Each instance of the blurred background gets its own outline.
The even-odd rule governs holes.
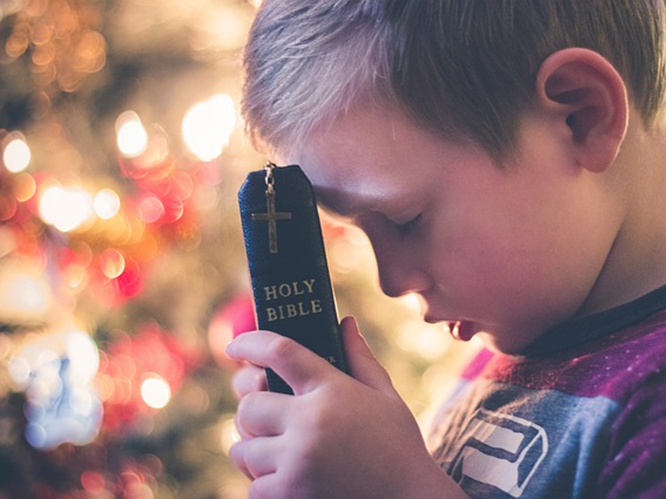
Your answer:
[[[0,498],[244,498],[249,484],[230,464],[226,453],[236,437],[232,420],[237,401],[228,385],[235,367],[222,353],[233,335],[253,328],[254,318],[235,193],[248,172],[262,167],[266,159],[254,153],[244,136],[239,110],[241,52],[258,0],[0,0]],[[440,327],[421,324],[415,299],[389,300],[378,292],[373,256],[365,238],[357,231],[323,217],[323,228],[340,315],[355,314],[375,351],[416,414],[423,419],[465,357]]]

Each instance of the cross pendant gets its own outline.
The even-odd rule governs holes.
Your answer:
[[[292,218],[291,212],[276,212],[275,203],[275,192],[271,184],[266,191],[267,213],[255,213],[251,214],[251,219],[254,221],[266,221],[268,224],[269,250],[272,255],[278,253],[277,226],[277,220],[288,220]]]

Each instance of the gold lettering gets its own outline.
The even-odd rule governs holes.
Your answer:
[[[298,306],[299,316],[311,315],[309,309],[305,309],[304,311],[304,302],[298,302]]]
[[[300,283],[298,282],[293,282],[292,284],[294,292],[293,294],[296,296],[299,296],[305,294],[305,292],[302,288],[301,290]]]
[[[290,297],[292,293],[292,288],[290,284],[284,283],[279,286],[278,290],[281,297],[286,298]]]
[[[281,305],[274,307],[267,307],[266,312],[268,321],[271,322],[278,320],[288,319],[297,317],[306,316],[313,314],[318,314],[323,312],[321,300],[317,299],[304,302],[303,301]]]
[[[321,313],[323,312],[322,304],[320,299],[308,300],[284,304],[266,308],[266,314],[269,322]],[[281,299],[286,299],[297,296],[301,296],[314,293],[315,278],[267,286],[264,286],[265,301],[271,301]]]
[[[292,304],[288,304],[287,306],[286,304],[287,310],[287,316],[288,318],[292,318],[298,316],[299,314],[296,308],[296,305]]]
[[[308,293],[311,294],[313,293],[313,286],[315,282],[315,279],[309,279],[311,280],[306,280],[302,281],[308,289]]]
[[[265,286],[264,289],[266,297],[266,301],[271,301],[269,300],[277,299],[277,290],[275,285],[271,286]]]
[[[291,283],[283,283],[278,285],[264,286],[265,300],[270,301],[280,298],[288,298],[292,296],[299,296],[307,294],[312,294],[314,290],[315,279],[308,279],[310,280],[295,281]]]

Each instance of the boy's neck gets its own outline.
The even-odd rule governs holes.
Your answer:
[[[609,186],[623,211],[622,222],[615,241],[596,283],[579,312],[581,316],[603,311],[633,300],[650,292],[666,283],[666,194],[666,134],[648,133],[640,126],[630,127],[616,163],[609,173]],[[639,119],[632,115],[633,123],[638,123]]]

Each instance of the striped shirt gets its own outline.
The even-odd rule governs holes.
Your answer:
[[[561,326],[549,332],[521,356],[510,356],[482,351],[467,368],[452,395],[442,407],[427,441],[435,460],[472,498],[666,498],[666,286],[629,304]]]

